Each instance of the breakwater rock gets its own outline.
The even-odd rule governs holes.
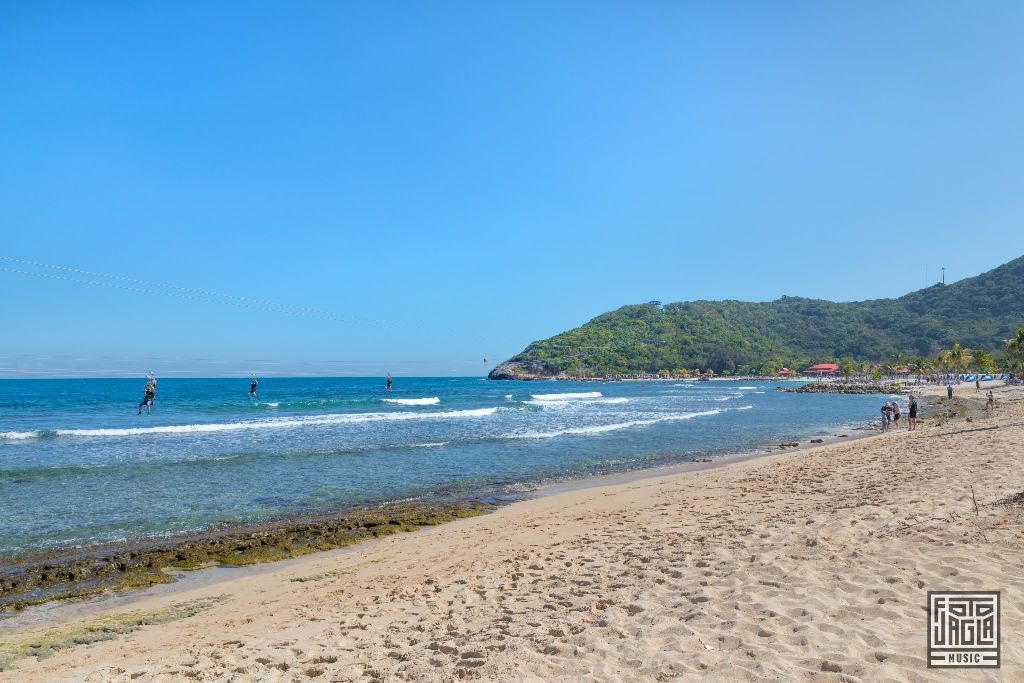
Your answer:
[[[778,387],[777,391],[792,393],[822,393],[845,394],[901,394],[907,391],[905,385],[899,384],[878,384],[874,383],[854,384],[831,382],[815,382],[796,387]]]

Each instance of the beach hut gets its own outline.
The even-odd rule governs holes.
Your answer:
[[[826,376],[835,376],[839,370],[838,364],[828,363],[821,363],[809,367],[803,371],[805,374],[814,375],[820,378]]]
[[[783,367],[778,373],[780,376],[787,377],[791,374],[791,370],[789,368]]]

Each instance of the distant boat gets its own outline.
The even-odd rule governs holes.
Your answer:
[[[710,377],[706,376],[702,376],[698,378],[698,381],[710,381]]]

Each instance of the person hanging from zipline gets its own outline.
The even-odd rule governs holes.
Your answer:
[[[138,410],[137,415],[141,415],[143,406],[147,407],[147,415],[151,415],[152,407],[155,395],[157,380],[151,371],[147,376],[147,382],[144,389],[144,397],[142,402],[138,406]]]
[[[257,390],[258,380],[254,375],[250,380],[250,388],[247,399],[251,400],[255,397],[258,401]]]

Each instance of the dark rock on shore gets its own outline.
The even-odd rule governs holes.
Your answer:
[[[61,598],[80,597],[107,590],[141,587],[174,581],[168,569],[197,569],[210,566],[239,566],[274,561],[350,545],[365,540],[476,515],[488,511],[482,505],[440,504],[435,505],[408,505],[356,510],[344,514],[285,520],[247,527],[237,527],[166,540],[110,545],[22,557],[0,567],[0,612]]]

